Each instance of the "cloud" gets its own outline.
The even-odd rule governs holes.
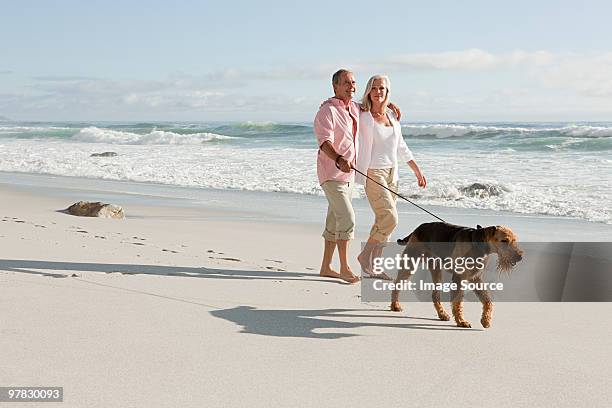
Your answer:
[[[262,70],[248,70],[233,68],[228,68],[223,70],[215,71],[205,77],[211,80],[319,80],[323,78],[329,78],[331,74],[338,69],[338,65],[322,64],[314,64],[308,67],[294,66]]]
[[[11,74],[14,72],[10,70],[0,70],[0,75],[6,75]]]
[[[332,64],[275,68],[271,70],[242,70],[231,68],[212,74],[211,78],[219,78],[248,81],[273,80],[328,80],[332,72],[342,66],[361,73],[386,72],[397,76],[407,72],[417,72],[438,73],[455,81],[461,81],[464,75],[472,73],[486,73],[492,76],[502,72],[515,72],[523,78],[532,81],[534,87],[563,90],[587,97],[607,98],[612,96],[612,52],[587,54],[583,53],[565,54],[549,52],[544,50],[536,51],[515,50],[510,52],[494,53],[475,48],[463,50],[432,53],[414,53],[391,56],[374,61],[366,60]]]
[[[252,113],[310,111],[320,103],[320,96],[315,99],[283,94],[274,90],[264,91],[264,95],[247,92],[243,89],[245,82],[221,77],[214,80],[212,75],[206,75],[197,77],[183,74],[173,74],[162,80],[116,80],[63,77],[59,80],[38,81],[30,85],[21,92],[0,93],[0,111],[12,112],[21,117],[33,117],[102,120],[148,117],[159,120],[175,117],[197,117],[205,113],[223,112],[228,116],[231,112]]]
[[[58,82],[87,81],[93,81],[100,80],[100,78],[83,76],[38,76],[32,78],[38,81]]]
[[[437,114],[459,120],[463,114],[472,118],[513,113],[516,118],[553,113],[562,119],[567,114],[588,116],[589,112],[604,117],[612,112],[612,53],[590,53],[561,54],[544,51],[529,52],[520,50],[503,53],[494,53],[476,49],[458,51],[404,54],[379,59],[338,63],[295,66],[276,66],[270,69],[228,68],[195,76],[177,72],[162,79],[111,80],[84,76],[37,76],[35,81],[12,92],[0,94],[0,110],[15,116],[34,116],[107,119],[133,117],[173,118],[192,113],[191,117],[206,113],[227,113],[227,117],[252,113],[268,114],[290,112],[308,119],[328,90],[331,73],[342,66],[352,69],[357,73],[387,72],[398,79],[405,73],[423,72],[443,80],[444,86],[436,86],[436,79],[426,81],[421,86],[413,81],[409,92],[397,96],[400,103],[424,118]],[[288,81],[276,85],[267,81]]]
[[[605,98],[612,97],[612,52],[586,55],[574,54],[559,56],[554,63],[546,66],[539,70],[532,73],[543,85],[550,88],[565,89],[570,89],[581,95],[590,97]]]
[[[439,71],[470,72],[504,70],[522,67],[534,67],[543,66],[552,62],[555,58],[555,54],[545,51],[528,52],[521,50],[497,54],[478,49],[469,49],[465,50],[434,53],[420,53],[402,54],[379,59],[375,61],[365,60],[346,61],[327,64],[314,64],[307,66],[290,66],[271,69],[249,70],[234,68],[228,68],[209,74],[208,78],[212,79],[251,80],[315,80],[328,79],[333,72],[342,67],[361,72],[372,72]]]
[[[554,54],[544,51],[528,52],[520,50],[507,53],[494,54],[478,49],[467,49],[469,50],[443,52],[437,53],[420,53],[399,55],[389,58],[386,62],[398,69],[432,70],[435,71],[441,70],[448,71],[484,71],[513,68],[522,65],[542,65],[551,62],[554,58]]]

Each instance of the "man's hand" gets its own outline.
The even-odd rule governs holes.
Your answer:
[[[388,106],[393,112],[396,115],[398,122],[401,118],[401,112],[399,108],[394,103],[390,102],[388,105]]]
[[[336,163],[341,171],[347,173],[349,173],[351,170],[351,165],[343,156],[339,156],[336,160]]]

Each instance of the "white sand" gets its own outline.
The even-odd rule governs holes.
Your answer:
[[[439,322],[430,303],[406,303],[404,313],[386,312],[387,305],[361,303],[358,288],[317,277],[322,245],[319,223],[290,221],[260,221],[246,212],[242,216],[209,209],[126,205],[127,220],[79,218],[55,212],[77,200],[0,184],[0,311],[0,386],[64,386],[64,407],[167,407],[408,406],[577,407],[609,406],[612,371],[610,303],[501,303],[496,306],[493,327],[485,331],[479,327],[479,304],[466,304],[466,317],[474,323],[474,330],[458,329],[450,322]],[[511,220],[530,238],[553,235],[561,239],[610,237],[610,226],[573,221],[518,217]],[[452,221],[471,225],[478,212]],[[416,225],[416,215],[404,215],[402,223]],[[350,249],[356,256],[357,242]]]

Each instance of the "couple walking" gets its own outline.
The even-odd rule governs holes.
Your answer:
[[[375,183],[354,172],[355,168],[392,190],[397,192],[398,164],[400,160],[406,162],[415,174],[420,187],[426,187],[426,180],[415,161],[402,136],[397,107],[389,102],[390,84],[387,76],[375,75],[369,79],[361,103],[352,101],[356,88],[355,78],[351,71],[341,69],[332,75],[334,96],[322,104],[315,118],[314,131],[318,142],[317,175],[329,204],[323,237],[325,241],[323,258],[320,272],[320,276],[338,278],[354,284],[360,280],[351,270],[348,260],[348,243],[354,236],[355,219],[351,198],[355,181],[365,186],[366,196],[375,215],[375,222],[371,229],[369,238],[358,258],[363,273],[369,276],[389,279],[384,273],[375,275],[372,270],[372,260],[382,253],[381,243],[387,242],[398,221],[395,196]],[[330,265],[337,246],[339,255],[341,271],[335,272]]]

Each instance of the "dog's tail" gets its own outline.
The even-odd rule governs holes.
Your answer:
[[[408,243],[410,238],[413,234],[414,232],[405,237],[397,239],[397,243],[404,246]]]

